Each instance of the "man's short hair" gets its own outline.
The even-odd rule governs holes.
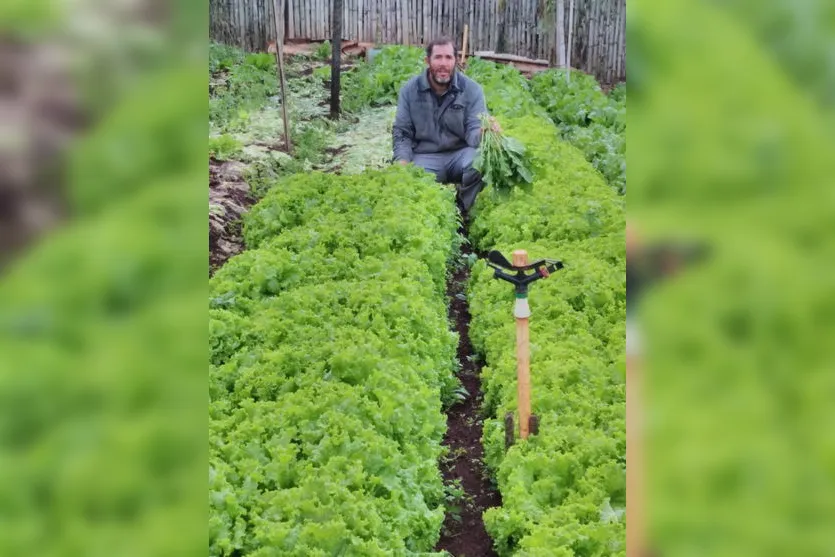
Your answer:
[[[427,58],[431,58],[432,53],[435,46],[440,46],[449,44],[453,46],[454,56],[457,60],[458,54],[457,45],[453,39],[447,36],[442,36],[437,38],[436,38],[429,43],[426,48],[426,54]]]

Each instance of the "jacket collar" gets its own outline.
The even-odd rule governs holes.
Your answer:
[[[459,79],[459,72],[457,68],[453,71],[453,76],[450,85],[449,90],[456,92],[460,92],[461,91]],[[420,88],[423,91],[430,90],[431,88],[429,81],[428,74],[428,67],[420,76],[419,82]]]

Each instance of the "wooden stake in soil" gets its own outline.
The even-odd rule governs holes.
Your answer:
[[[514,315],[516,319],[517,345],[517,380],[519,423],[520,436],[523,440],[528,438],[531,409],[530,354],[529,347],[529,320],[530,312],[526,294],[524,295],[517,294],[514,311]],[[515,250],[512,255],[512,264],[517,267],[525,267],[528,263],[526,250]]]
[[[278,69],[278,75],[280,84],[282,115],[284,127],[285,145],[288,154],[292,153],[292,145],[290,135],[287,113],[287,100],[283,56],[283,46],[284,38],[283,27],[280,23],[283,18],[283,11],[280,5],[283,6],[282,0],[274,0],[274,16],[276,36],[276,57]]]

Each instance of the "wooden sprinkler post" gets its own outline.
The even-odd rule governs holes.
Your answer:
[[[516,322],[517,352],[517,384],[518,406],[519,432],[520,438],[527,439],[530,431],[531,403],[529,327],[530,310],[526,293],[521,294],[517,292],[515,297],[514,314]],[[515,250],[512,255],[512,263],[514,267],[525,267],[527,263],[527,252],[523,250]]]
[[[514,316],[516,321],[517,343],[517,384],[519,437],[526,440],[531,433],[538,434],[538,418],[531,413],[531,394],[529,328],[530,309],[527,298],[528,285],[538,279],[548,277],[550,273],[563,268],[563,263],[559,261],[544,259],[528,264],[526,250],[515,250],[510,263],[499,251],[491,251],[487,257],[487,265],[494,269],[494,278],[502,279],[515,285],[515,294]],[[505,426],[506,448],[514,443],[515,431],[512,414],[505,416]],[[516,274],[508,274],[505,270],[514,271]],[[528,275],[524,271],[535,271]]]

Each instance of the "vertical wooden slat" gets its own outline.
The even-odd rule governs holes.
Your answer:
[[[450,35],[449,27],[450,19],[450,0],[441,0],[441,22],[442,26],[441,30],[441,34],[446,36]]]
[[[287,0],[287,5],[289,24],[287,36],[286,35],[285,40],[289,38],[294,38],[296,35],[296,25],[297,15],[296,11],[295,0]]]
[[[396,42],[399,44],[403,44],[404,40],[403,37],[404,21],[402,16],[404,12],[402,8],[403,0],[395,0],[394,9],[395,31]]]
[[[306,13],[306,31],[303,37],[308,39],[312,38],[315,33],[314,32],[313,22],[315,17],[315,6],[312,0],[308,0],[305,2],[307,6]]]
[[[367,21],[371,19],[366,17],[366,0],[360,0],[358,7],[358,31],[357,40],[364,42],[368,40],[366,37],[367,27]]]
[[[602,46],[601,42],[601,34],[603,26],[603,17],[605,0],[596,0],[597,8],[596,12],[594,44],[594,54],[592,62],[592,72],[598,80],[599,78],[599,67],[600,51]]]
[[[590,7],[589,25],[588,32],[588,49],[585,72],[586,71],[590,73],[593,72],[592,63],[594,52],[594,41],[596,0],[591,0]]]
[[[260,6],[260,23],[259,27],[258,48],[261,51],[266,49],[267,41],[272,39],[274,34],[277,36],[277,30],[274,25],[267,25],[267,21],[275,20],[275,9],[274,2],[262,0],[259,0]],[[280,20],[277,24],[281,24]]]
[[[413,25],[414,27],[414,13],[413,8],[415,3],[414,0],[403,0],[404,8],[404,22],[405,26],[404,33],[404,44],[412,46],[415,42]]]
[[[483,49],[484,32],[480,24],[480,14],[484,4],[483,0],[478,1],[474,0],[473,4],[473,22],[471,26],[471,41],[473,52]]]
[[[618,79],[626,80],[626,0],[621,0],[620,5],[620,38],[618,41],[618,45],[620,49],[618,56]]]
[[[604,23],[605,35],[604,42],[605,46],[602,52],[601,60],[602,72],[605,82],[609,83],[609,53],[611,42],[611,32],[612,0],[606,0],[606,7],[604,15]]]
[[[486,25],[486,19],[485,15],[492,7],[493,2],[490,0],[486,0],[481,4],[479,12],[479,28],[481,32],[482,40],[482,49],[487,50],[491,50],[493,46],[489,30]]]
[[[478,31],[474,27],[473,23],[474,19],[474,5],[473,0],[467,0],[467,6],[465,18],[465,22],[468,26],[469,31],[468,44],[468,50],[471,50],[471,45],[475,44],[474,43],[473,36],[474,31]]]
[[[618,13],[617,9],[617,0],[610,0],[610,7],[611,11],[610,16],[610,39],[609,54],[607,62],[607,66],[609,67],[609,76],[610,82],[614,82],[615,78],[615,68],[617,39],[617,17]]]
[[[389,42],[388,30],[389,10],[389,4],[390,0],[382,0],[382,11],[381,15],[382,27],[383,32],[382,35],[384,44]]]
[[[419,7],[421,19],[420,30],[421,44],[424,45],[428,42],[428,23],[429,11],[427,8],[427,0],[419,0]]]
[[[611,51],[613,44],[613,28],[614,30],[613,20],[615,13],[613,8],[614,6],[614,0],[607,0],[606,27],[606,47],[604,53],[604,58],[603,65],[605,68],[606,79],[607,83],[610,82],[611,70],[611,66],[610,62],[613,58]]]
[[[600,60],[601,74],[604,80],[608,80],[607,62],[609,43],[609,28],[611,12],[610,5],[611,7],[612,0],[605,0],[603,19],[603,39],[602,37],[603,47],[600,53]]]
[[[511,21],[511,39],[509,49],[509,53],[517,53],[519,49],[519,32],[520,30],[518,24],[518,11],[510,2],[506,2],[506,9],[508,10]]]
[[[287,14],[287,30],[285,33],[283,38],[286,39],[288,35],[293,35],[293,27],[296,23],[294,19],[295,15],[293,12],[293,7],[289,0],[285,0],[282,3]]]
[[[619,28],[620,4],[619,0],[614,1],[615,11],[613,41],[613,80],[617,80],[617,63],[619,48]]]
[[[410,7],[413,12],[413,20],[412,24],[413,28],[412,33],[412,45],[421,46],[420,29],[422,22],[422,13],[420,8],[422,1],[420,0],[412,0]]]
[[[372,37],[371,41],[376,43],[379,40],[377,31],[378,25],[378,12],[377,7],[379,3],[378,0],[372,0],[370,7],[371,31]]]
[[[607,21],[606,44],[607,42],[605,61],[607,83],[611,83],[612,72],[611,71],[611,60],[613,60],[612,49],[614,43],[613,38],[613,33],[614,27],[613,22],[614,10],[613,12],[614,0],[608,0],[608,6],[606,19]]]
[[[493,39],[492,27],[488,22],[492,19],[495,23],[496,19],[490,15],[495,14],[496,12],[495,0],[486,0],[484,3],[481,15],[481,26],[483,30],[486,44],[484,46],[485,50],[494,50],[496,45],[494,44]]]
[[[387,16],[387,36],[386,43],[392,44],[396,42],[396,38],[394,30],[395,24],[394,12],[395,0],[387,0],[387,8],[386,12]]]
[[[408,0],[398,0],[397,17],[398,36],[400,44],[407,45],[409,44],[409,37],[410,21],[408,9]]]
[[[430,0],[429,6],[430,10],[429,16],[428,20],[430,25],[428,33],[427,42],[428,42],[434,39],[436,35],[436,31],[435,26],[437,19],[437,0]]]
[[[604,64],[602,63],[606,47],[606,15],[608,3],[608,0],[601,0],[600,24],[598,28],[598,41],[599,47],[597,53],[597,69],[596,76],[599,81],[605,80],[605,71]]]
[[[412,7],[413,13],[412,22],[413,29],[412,44],[419,46],[422,44],[420,36],[420,8],[421,0],[412,0]]]

